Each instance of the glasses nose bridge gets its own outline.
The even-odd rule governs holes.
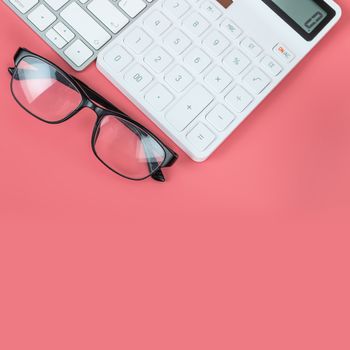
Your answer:
[[[87,100],[84,107],[85,107],[92,110],[93,111],[94,111],[99,118],[101,117],[104,111],[103,109],[90,100]]]

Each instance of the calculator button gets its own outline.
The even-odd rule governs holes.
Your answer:
[[[123,9],[123,11],[127,13],[131,18],[134,18],[147,7],[144,1],[142,0],[123,0],[119,2],[119,7]]]
[[[210,57],[206,54],[200,49],[198,48],[194,48],[185,56],[184,61],[189,67],[190,69],[199,74],[200,73],[210,65],[211,61]]]
[[[216,138],[214,133],[206,126],[202,123],[200,123],[194,127],[187,135],[187,139],[200,151],[204,151],[215,139]]]
[[[210,25],[208,21],[202,16],[198,13],[194,13],[185,19],[184,23],[184,27],[189,30],[192,34],[196,36],[200,36],[208,29]]]
[[[138,92],[142,90],[152,82],[153,78],[153,77],[144,67],[139,64],[137,64],[133,67],[125,74],[124,78],[130,89]]]
[[[284,45],[280,43],[276,45],[273,50],[276,55],[285,62],[289,63],[290,62],[295,58],[295,55]]]
[[[282,72],[283,68],[273,59],[269,56],[265,56],[262,60],[261,63],[263,69],[268,73],[273,76],[277,76],[278,75]]]
[[[243,54],[240,50],[236,49],[235,49],[229,53],[223,60],[224,65],[234,74],[237,75],[241,74],[250,64],[251,62],[248,57]]]
[[[235,117],[233,113],[227,109],[224,105],[220,104],[219,104],[211,111],[210,111],[206,117],[207,121],[212,125],[219,131],[221,132],[225,130],[235,119]]]
[[[189,72],[179,65],[177,65],[169,72],[165,75],[164,79],[170,87],[174,89],[175,91],[179,93],[183,91],[192,83],[193,79],[192,75]]]
[[[158,35],[162,35],[171,25],[171,23],[167,17],[165,17],[162,13],[158,11],[155,11],[144,20],[145,27],[146,25],[154,34]]]
[[[222,14],[220,10],[210,1],[206,0],[201,6],[201,8],[205,17],[211,22],[213,22],[220,18]]]
[[[93,57],[93,51],[92,51],[80,40],[76,40],[73,44],[64,51],[65,55],[76,65],[79,67],[83,65],[92,55]]]
[[[145,94],[145,100],[156,109],[156,110],[161,111],[165,108],[172,102],[174,98],[172,94],[161,84],[158,83],[149,91]]]
[[[263,50],[256,42],[249,38],[246,38],[242,40],[240,44],[243,49],[252,57],[256,57],[260,55],[261,54]]]
[[[219,32],[215,30],[210,33],[203,41],[204,46],[215,56],[219,56],[228,46],[229,48],[230,42],[225,37],[224,35],[223,35]]]
[[[114,72],[118,72],[118,73],[125,69],[133,60],[133,58],[125,49],[118,45],[116,45],[110,50],[103,57],[107,64],[111,67]]]
[[[165,0],[164,7],[168,12],[170,14],[176,18],[178,18],[182,17],[185,13],[187,13],[190,8],[190,5],[184,0],[179,1],[177,0]]]
[[[178,131],[182,131],[213,101],[213,97],[205,88],[200,85],[196,85],[166,114],[166,118]]]
[[[217,66],[213,70],[208,73],[204,79],[208,86],[216,93],[221,93],[232,81],[232,79],[230,75],[225,72],[222,68]]]
[[[173,52],[178,55],[182,54],[191,44],[192,43],[190,39],[180,30],[179,29],[175,29],[169,34],[168,34],[164,40],[164,42],[169,48]]]
[[[254,98],[242,87],[238,85],[225,97],[226,102],[232,106],[235,111],[240,113],[242,112],[253,102]]]
[[[141,29],[140,28],[136,28],[124,38],[124,41],[127,46],[133,51],[137,54],[141,54],[143,52],[151,45],[153,41],[152,38]]]
[[[255,67],[244,77],[244,81],[250,88],[255,94],[260,94],[271,82],[270,78],[260,69]]]
[[[242,33],[242,31],[235,23],[230,20],[227,19],[222,22],[221,27],[225,33],[225,34],[229,36],[229,38],[233,39],[233,40],[238,38]]]
[[[45,6],[44,5],[40,5],[34,9],[28,16],[28,19],[41,31],[43,31],[49,27],[56,20],[56,16]]]
[[[148,65],[154,72],[159,73],[163,72],[171,63],[173,60],[172,56],[169,55],[165,50],[158,46],[154,48],[149,52],[148,52],[144,59],[145,63],[149,64]]]

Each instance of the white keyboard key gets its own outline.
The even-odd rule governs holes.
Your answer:
[[[28,19],[41,31],[43,31],[49,27],[56,20],[56,16],[44,5],[43,6],[42,4],[37,7],[28,15]]]
[[[61,17],[75,30],[94,48],[97,50],[106,44],[111,38],[107,31],[106,31],[84,10],[75,2],[67,6],[61,13]]]
[[[164,79],[170,87],[174,89],[175,91],[179,93],[183,91],[192,83],[193,79],[192,75],[185,69],[181,66],[180,65],[176,65],[172,70],[165,75]]]
[[[230,39],[234,40],[238,38],[242,33],[242,31],[235,23],[230,20],[226,19],[221,25],[221,27],[225,33]]]
[[[260,94],[271,82],[270,78],[260,69],[256,67],[255,67],[244,77],[244,81],[255,94]]]
[[[108,51],[104,57],[104,59],[111,68],[112,68],[113,72],[120,72],[130,65],[130,64],[133,60],[133,58],[125,49],[118,45],[116,45],[112,49]]]
[[[238,85],[225,97],[226,102],[232,106],[235,111],[240,113],[242,112],[253,102],[254,98],[242,87]]]
[[[135,28],[132,32],[127,35],[124,39],[125,44],[134,52],[137,54],[140,54],[146,50],[153,42],[152,38],[147,34],[140,28]]]
[[[251,62],[240,50],[236,49],[235,49],[229,53],[223,60],[224,65],[234,74],[237,75],[241,74],[250,64]]]
[[[38,4],[39,0],[10,0],[11,4],[13,4],[22,14],[26,13],[31,9],[37,4]]]
[[[212,2],[207,0],[201,6],[202,11],[205,16],[211,23],[216,21],[216,20],[222,16],[222,14],[218,7],[213,4]]]
[[[172,51],[177,55],[179,55],[183,53],[191,44],[192,43],[190,39],[180,30],[179,29],[175,29],[169,34],[168,34],[164,40],[164,42],[169,48]]]
[[[159,111],[161,111],[167,107],[174,99],[173,95],[161,84],[158,83],[149,91],[145,94],[145,100],[155,109]]]
[[[211,58],[200,49],[196,47],[195,47],[185,56],[184,61],[187,64],[191,71],[193,70],[195,73],[199,74],[203,72],[210,64],[211,62]]]
[[[200,36],[208,29],[210,25],[208,21],[202,16],[199,13],[195,12],[184,20],[184,24],[185,28],[189,30],[192,34],[196,36]]]
[[[153,78],[153,77],[144,67],[139,64],[137,64],[131,68],[124,76],[124,78],[130,89],[135,91],[138,92],[142,90],[146,87],[152,82]]]
[[[129,23],[129,19],[123,14],[108,0],[94,0],[89,3],[87,7],[89,11],[90,11],[103,23],[115,34],[117,33]]]
[[[261,62],[262,68],[264,68],[267,73],[273,76],[277,76],[278,75],[282,72],[283,68],[273,59],[269,56],[265,56],[262,60]]]
[[[56,46],[61,49],[62,48],[67,44],[67,41],[66,41],[52,28],[46,32],[46,37]]]
[[[217,130],[220,132],[224,131],[235,119],[235,117],[233,113],[227,109],[224,105],[220,104],[207,114],[206,118],[209,123]]]
[[[207,84],[215,93],[220,94],[232,81],[233,80],[229,74],[224,71],[221,67],[217,66],[207,74],[204,80]]]
[[[75,64],[79,67],[83,65],[93,54],[93,52],[80,40],[76,40],[73,44],[64,51],[65,55]]]
[[[155,11],[148,16],[144,21],[145,26],[149,28],[154,34],[158,35],[162,35],[171,25],[172,24],[168,18],[163,15],[160,11]]]
[[[53,27],[58,34],[65,40],[68,42],[69,42],[74,39],[75,36],[73,32],[65,25],[61,22],[59,22]]]
[[[216,138],[214,133],[206,126],[202,123],[200,123],[194,127],[189,133],[186,138],[200,151],[204,151],[215,139]]]
[[[52,9],[56,11],[63,7],[63,5],[64,5],[70,0],[45,0],[45,1]]]
[[[260,55],[261,54],[263,50],[255,41],[250,38],[246,38],[242,40],[240,44],[242,48],[244,48],[247,53],[252,57],[256,57]]]
[[[213,97],[205,88],[200,85],[196,85],[190,89],[180,101],[176,103],[174,107],[166,114],[166,118],[178,131],[182,131],[213,101]]]
[[[204,46],[215,56],[217,56],[221,55],[223,51],[227,49],[229,47],[230,43],[227,38],[218,31],[214,29],[203,41]]]
[[[177,0],[165,0],[164,7],[168,12],[170,14],[176,18],[180,18],[181,17],[186,13],[187,13],[190,8],[190,5],[184,0],[179,1]]]
[[[158,46],[156,46],[145,56],[144,61],[154,72],[159,73],[163,72],[168,66],[172,63],[173,59],[165,50]]]
[[[273,50],[278,57],[284,61],[284,62],[289,63],[293,60],[294,60],[295,56],[284,44],[279,43],[279,44],[276,45]]]
[[[119,3],[120,8],[121,8],[132,18],[134,18],[146,8],[146,5],[144,1],[142,0],[121,0]]]

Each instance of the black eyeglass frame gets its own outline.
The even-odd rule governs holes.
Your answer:
[[[88,86],[80,80],[62,70],[61,68],[43,57],[23,48],[19,48],[14,57],[14,62],[15,66],[8,69],[12,77],[11,82],[11,93],[16,102],[27,112],[34,117],[48,124],[59,124],[68,120],[77,114],[85,108],[88,108],[94,111],[97,117],[92,133],[91,146],[94,154],[100,162],[113,172],[122,177],[130,180],[139,181],[144,180],[150,177],[157,181],[164,182],[165,178],[161,170],[163,168],[172,166],[178,158],[177,154],[167,146],[156,136],[146,128],[128,116],[103,97],[94,91]],[[81,102],[77,108],[66,117],[57,121],[52,121],[46,120],[34,114],[23,105],[16,96],[13,90],[13,83],[16,72],[21,61],[28,57],[34,58],[42,61],[52,67],[77,89],[81,96]],[[99,127],[105,116],[114,116],[135,126],[147,135],[153,138],[163,150],[165,157],[161,164],[157,162],[148,162],[149,171],[149,175],[139,178],[133,178],[120,173],[108,165],[98,154],[95,148],[95,143],[97,139]],[[144,144],[145,150],[147,153],[147,145]],[[135,133],[139,131],[135,128],[134,130]]]

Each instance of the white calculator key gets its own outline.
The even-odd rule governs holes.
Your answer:
[[[177,55],[179,55],[183,53],[191,44],[192,43],[188,36],[184,34],[181,30],[177,29],[175,29],[165,37],[164,42],[169,48],[172,51]]]
[[[273,76],[277,76],[278,75],[282,72],[283,68],[273,59],[269,56],[265,56],[262,60],[261,63],[263,69],[268,73]]]
[[[214,99],[212,95],[203,87],[200,85],[196,85],[188,91],[182,99],[176,103],[174,107],[172,107],[166,115],[166,119],[179,131],[184,130]]]
[[[46,36],[53,44],[59,48],[63,48],[67,43],[55,30],[51,28],[51,29],[46,32]]]
[[[138,92],[142,90],[152,82],[153,78],[153,77],[144,67],[139,64],[137,64],[131,68],[124,76],[124,78],[130,89]]]
[[[295,59],[295,55],[283,44],[280,43],[276,45],[273,50],[277,56],[285,62],[289,63],[290,62]]]
[[[83,65],[93,54],[93,52],[80,40],[76,40],[73,44],[64,51],[65,55],[75,64],[79,66]]]
[[[112,49],[108,51],[104,57],[104,59],[108,65],[112,68],[114,72],[120,72],[130,65],[130,64],[133,60],[133,58],[125,49],[118,45],[116,45]]]
[[[63,37],[67,42],[69,42],[74,39],[75,36],[73,32],[65,25],[61,22],[58,22],[53,28],[55,29],[57,33]]]
[[[185,28],[189,30],[192,34],[196,36],[200,36],[208,29],[210,25],[208,21],[202,16],[199,13],[195,12],[184,20],[184,24]]]
[[[152,38],[143,30],[140,28],[136,28],[130,33],[128,33],[124,39],[125,44],[133,51],[137,54],[140,54],[146,50],[153,42]]]
[[[44,5],[43,6],[42,4],[37,7],[28,15],[28,19],[41,31],[43,31],[49,27],[56,20],[56,16]]]
[[[206,126],[202,123],[200,123],[197,125],[188,133],[187,138],[199,151],[204,151],[215,139],[216,138],[214,133]]]
[[[144,1],[142,0],[121,0],[119,3],[120,8],[121,8],[132,18],[136,17],[136,16],[146,8],[146,5]]]
[[[168,13],[177,18],[183,17],[182,16],[186,13],[187,13],[190,8],[190,5],[184,0],[178,1],[180,0],[165,0],[164,4],[164,8],[168,11]]]
[[[213,70],[208,73],[204,79],[208,86],[216,93],[221,93],[232,81],[233,80],[231,76],[227,73],[220,67],[216,66]]]
[[[227,19],[222,22],[221,27],[223,30],[225,34],[229,36],[229,38],[233,39],[233,40],[238,38],[242,33],[242,31],[235,23],[228,19]]]
[[[152,50],[148,52],[144,59],[144,60],[153,71],[157,73],[161,73],[162,72],[172,63],[173,59],[165,50],[158,46],[157,46],[152,49]]]
[[[254,98],[242,87],[238,85],[225,97],[226,102],[231,106],[233,107],[235,111],[240,113],[242,112],[253,102]]]
[[[158,35],[162,35],[171,25],[171,24],[170,20],[166,17],[159,11],[155,11],[148,16],[144,21],[145,26],[151,30],[154,34]]]
[[[223,60],[224,65],[234,74],[237,75],[241,74],[250,64],[251,62],[248,57],[243,54],[240,50],[236,49],[235,49],[229,53]]]
[[[193,79],[192,75],[185,69],[181,66],[180,65],[176,65],[172,70],[165,75],[164,79],[170,87],[174,89],[175,91],[179,93],[183,91],[192,83]]]
[[[20,0],[22,1],[16,0],[10,0],[10,1],[22,14],[26,13],[31,9],[37,4],[38,4],[39,0]]]
[[[206,118],[209,123],[213,126],[220,132],[224,131],[235,119],[235,117],[233,113],[227,109],[224,105],[220,104],[207,114]]]
[[[255,94],[260,94],[271,82],[270,78],[260,69],[256,67],[255,67],[244,77],[244,81],[250,88]]]
[[[255,57],[259,56],[262,52],[263,50],[255,41],[250,38],[246,38],[241,41],[241,47],[245,49],[245,50],[250,56]]]
[[[208,50],[215,56],[219,56],[223,51],[229,47],[230,43],[225,36],[216,30],[213,30],[203,41],[203,43]]]
[[[207,0],[201,6],[202,11],[205,16],[210,22],[214,22],[219,18],[223,15],[222,14],[218,7],[214,5],[211,1]]]
[[[45,0],[45,1],[52,9],[56,11],[58,10],[70,0]]]
[[[149,104],[153,106],[153,108],[159,111],[161,111],[165,108],[172,102],[174,98],[172,94],[161,84],[158,83],[149,91],[145,94],[145,99]]]
[[[184,61],[187,64],[191,71],[193,70],[194,72],[199,74],[209,66],[211,62],[211,58],[200,49],[196,47],[195,47],[185,56]]]

